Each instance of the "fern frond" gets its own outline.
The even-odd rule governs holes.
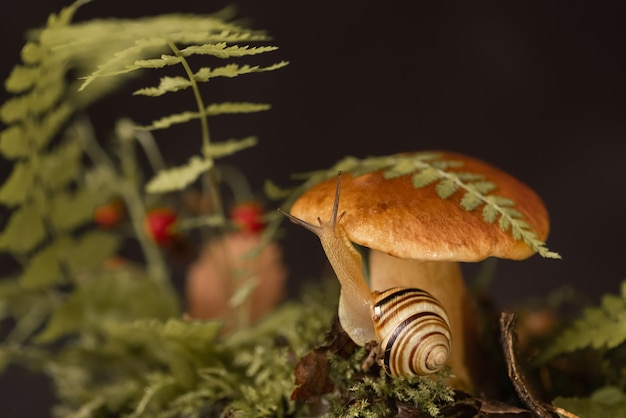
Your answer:
[[[82,151],[81,146],[78,142],[72,141],[58,146],[42,158],[40,167],[38,167],[40,171],[40,179],[46,187],[52,190],[57,190],[65,186],[71,181],[76,179],[81,169],[81,163]]]
[[[159,58],[136,60],[133,65],[127,66],[126,70],[130,71],[134,70],[147,69],[158,69],[179,64],[183,61],[183,57],[179,56],[175,56],[163,54]]]
[[[98,66],[98,69],[86,77],[79,90],[83,90],[97,79],[103,77],[108,77],[125,74],[144,69],[156,69],[178,64],[185,57],[202,54],[203,55],[209,54],[220,58],[238,57],[273,51],[277,47],[268,47],[228,46],[228,42],[255,41],[266,40],[267,36],[242,28],[230,27],[240,33],[224,31],[213,33],[205,29],[194,32],[190,30],[169,33],[161,37],[152,35],[157,32],[166,33],[162,28],[151,30],[146,24],[145,33],[153,36],[137,39],[133,45],[116,52],[110,60]],[[161,52],[168,48],[168,43],[197,44],[209,41],[221,41],[213,44],[195,45],[182,49],[179,56],[163,54],[158,58],[140,58],[149,56],[157,52]],[[185,22],[182,18],[178,25],[184,26]],[[75,47],[75,43],[69,43],[67,47]],[[223,23],[212,22],[218,27]],[[117,30],[124,30],[124,28],[117,28]],[[158,18],[154,23],[159,23]],[[174,15],[170,19],[175,20]],[[125,39],[133,39],[129,37]]]
[[[72,238],[68,235],[63,235],[31,256],[28,264],[19,278],[20,284],[27,289],[36,289],[47,288],[61,284],[67,284],[67,278],[60,268],[62,263],[76,277],[86,273],[99,266],[116,252],[119,246],[119,237],[103,231],[89,231],[78,238]]]
[[[141,68],[126,64],[128,61],[133,62],[140,56],[151,53],[153,51],[163,51],[167,46],[167,40],[157,37],[151,37],[136,40],[133,45],[119,51],[115,53],[112,59],[102,64],[98,65],[98,68],[86,77],[84,77],[84,81],[77,91],[81,91],[91,84],[97,79],[103,77],[109,77],[129,73],[137,70]]]
[[[152,130],[165,129],[169,127],[174,125],[184,123],[196,119],[200,119],[200,112],[186,111],[180,113],[167,116],[153,121],[150,125],[142,126],[137,126],[136,129],[148,130]]]
[[[18,65],[14,67],[5,83],[6,92],[17,94],[31,89],[37,82],[41,75],[41,67],[35,66]]]
[[[181,63],[184,57],[189,57],[195,55],[210,55],[224,59],[234,57],[239,57],[249,55],[255,55],[276,50],[278,47],[265,46],[267,47],[253,47],[233,45],[228,47],[226,43],[191,46],[180,50],[180,55],[176,56],[163,54],[160,58],[137,60],[131,65],[126,67],[124,71],[130,71],[142,69],[159,69],[168,66],[176,65]]]
[[[162,77],[158,86],[156,87],[150,87],[139,89],[132,93],[135,95],[142,95],[155,97],[163,95],[169,92],[174,92],[185,89],[192,86],[191,82],[187,79],[183,77],[178,76],[176,77]]]
[[[562,408],[570,413],[582,418],[605,417],[622,417],[626,416],[626,395],[621,388],[614,386],[605,386],[596,390],[587,398],[579,398],[581,397],[572,398],[558,397],[553,400],[553,404],[558,407]]]
[[[203,153],[206,157],[210,157],[214,159],[228,156],[245,149],[255,146],[258,142],[257,137],[251,136],[241,139],[232,139],[220,142],[211,143],[208,147],[203,147]]]
[[[79,227],[92,220],[95,207],[100,197],[85,188],[81,188],[76,191],[72,191],[66,190],[56,194],[51,201],[50,214],[50,221],[58,231],[70,231]]]
[[[213,161],[200,158],[199,156],[193,156],[186,165],[177,167],[161,171],[147,183],[145,188],[148,193],[164,193],[183,189],[197,180],[199,176],[206,172],[213,167]]]
[[[21,206],[12,213],[6,226],[0,235],[0,249],[14,253],[23,254],[33,249],[46,238],[46,231],[39,208],[33,204]]]
[[[243,113],[251,113],[265,111],[270,109],[271,105],[264,103],[238,102],[225,102],[223,103],[217,103],[209,105],[206,109],[207,114],[210,116],[216,116],[224,114]]]
[[[193,45],[183,49],[180,51],[183,56],[187,57],[195,55],[210,55],[224,59],[234,57],[240,57],[250,55],[256,55],[277,50],[279,47],[271,46],[267,46],[251,47],[247,45],[241,46],[236,45],[230,46],[225,42],[215,44]]]
[[[20,161],[14,165],[12,172],[2,185],[0,188],[0,203],[10,207],[24,203],[32,193],[35,182],[35,172],[34,172],[31,161]]]
[[[63,258],[63,254],[69,249],[71,249],[72,241],[69,237],[65,236],[58,239],[54,242],[46,246],[30,257],[28,264],[19,278],[20,285],[27,289],[36,289],[47,288],[52,286],[66,283],[66,279],[61,270],[60,262]]]
[[[72,106],[68,103],[61,103],[56,107],[49,111],[38,120],[29,121],[27,128],[21,121],[12,125],[0,133],[0,152],[8,159],[14,159],[25,158],[31,155],[33,152],[42,150],[59,131],[62,126],[69,118],[73,110]]]
[[[0,108],[0,119],[7,125],[25,120],[30,117],[43,115],[47,111],[52,108],[65,92],[63,83],[58,83],[55,85],[51,85],[44,89],[36,89],[22,95],[14,97],[6,101]]]
[[[15,124],[0,132],[0,153],[6,158],[12,160],[27,156],[29,154],[30,148],[28,143],[25,139],[25,134],[24,129],[22,126]]]
[[[205,82],[212,78],[219,77],[227,77],[232,78],[241,75],[262,72],[271,71],[282,68],[288,65],[288,61],[280,61],[280,62],[267,66],[263,67],[256,65],[255,66],[245,65],[241,66],[236,64],[229,64],[224,66],[213,68],[203,67],[194,74],[194,79],[199,82]]]
[[[271,105],[260,103],[250,103],[242,102],[240,103],[229,102],[225,103],[220,103],[207,106],[206,110],[207,116],[215,116],[223,114],[236,113],[249,113],[263,111],[270,109]],[[185,123],[200,118],[201,116],[199,112],[187,111],[167,116],[154,121],[149,125],[136,127],[137,129],[148,130],[154,130],[165,129],[177,124]]]
[[[608,294],[603,297],[599,306],[588,308],[584,311],[582,317],[576,320],[559,334],[554,339],[550,345],[540,354],[536,361],[542,363],[557,355],[568,353],[587,348],[600,349],[612,349],[626,342],[626,305],[626,280],[621,285],[621,291],[619,295]]]

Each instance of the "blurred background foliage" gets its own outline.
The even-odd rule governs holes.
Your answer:
[[[267,1],[236,1],[240,16],[252,17],[251,26],[269,30],[280,49],[270,59],[288,59],[291,64],[281,71],[262,75],[264,81],[243,78],[234,84],[215,82],[212,93],[217,100],[246,93],[246,99],[272,103],[272,111],[249,115],[244,124],[240,116],[226,117],[211,126],[215,135],[243,137],[252,125],[261,143],[251,151],[239,153],[229,161],[247,174],[253,190],[261,190],[265,178],[287,184],[290,174],[326,167],[345,156],[385,155],[409,150],[448,149],[479,157],[505,169],[534,188],[547,204],[552,224],[548,245],[564,257],[559,263],[538,257],[522,262],[499,261],[496,280],[489,287],[500,306],[510,306],[530,296],[541,296],[554,289],[570,284],[584,301],[596,301],[602,293],[619,291],[619,282],[626,277],[622,261],[626,233],[623,161],[626,151],[625,89],[624,9],[620,2],[494,2],[320,2],[301,4],[285,0]],[[70,4],[60,0],[27,0],[16,4],[0,30],[4,58],[0,65],[0,78],[6,79],[13,64],[18,61],[26,30],[43,24],[50,13]],[[128,18],[170,12],[213,12],[232,2],[178,2],[174,11],[171,3],[103,1],[97,0],[79,9],[76,19],[112,16]],[[169,111],[150,99],[122,94],[96,104],[94,125],[109,126],[122,115],[147,124],[157,114],[167,114],[187,107],[188,97],[168,99]],[[296,227],[288,227],[284,250],[290,274],[291,294],[295,294],[301,281],[319,278],[325,262],[318,243]],[[33,403],[29,394],[46,403],[38,385],[11,370],[3,379],[3,394],[17,405],[15,410]],[[160,141],[167,162],[175,166],[186,161],[190,152],[176,142]],[[174,136],[198,136],[198,128],[192,124],[176,128]],[[11,170],[8,161],[0,161],[0,178],[5,178]],[[0,266],[9,270],[12,262],[0,255]],[[181,277],[183,268],[174,265],[174,273]],[[3,212],[0,226],[8,219]]]

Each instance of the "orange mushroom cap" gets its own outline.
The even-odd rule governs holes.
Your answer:
[[[522,240],[515,239],[510,230],[505,231],[500,226],[497,219],[491,224],[483,218],[483,203],[470,212],[460,205],[464,194],[461,189],[444,200],[436,192],[436,182],[420,188],[415,188],[409,175],[386,179],[383,174],[384,169],[355,177],[346,172],[342,176],[341,196],[338,213],[345,211],[341,223],[351,242],[398,257],[423,260],[476,262],[491,256],[520,260],[531,256],[535,251]],[[545,241],[549,231],[548,213],[540,197],[530,188],[512,176],[493,166],[477,159],[453,152],[437,151],[438,160],[459,162],[463,164],[446,168],[446,172],[453,173],[458,172],[479,174],[497,187],[486,195],[496,195],[514,201],[514,209],[519,211],[539,240]],[[292,215],[312,224],[317,224],[317,218],[326,219],[335,197],[336,177],[316,184],[295,202],[290,211]]]

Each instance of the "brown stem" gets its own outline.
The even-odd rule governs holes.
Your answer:
[[[516,315],[511,312],[503,312],[500,317],[501,341],[507,366],[508,375],[521,401],[532,410],[534,414],[541,418],[555,418],[559,414],[571,418],[578,418],[577,416],[561,408],[555,407],[540,400],[530,384],[518,360],[516,352],[516,336],[515,331]]]

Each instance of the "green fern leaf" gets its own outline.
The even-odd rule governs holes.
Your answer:
[[[487,181],[475,181],[477,182],[472,182],[470,185],[471,189],[482,195],[485,195],[496,189],[497,187],[494,183]]]
[[[523,219],[523,215],[517,210],[512,207],[502,207],[502,212],[507,216],[513,220]]]
[[[0,235],[0,249],[7,250],[14,253],[25,253],[35,248],[45,237],[46,233],[43,221],[40,213],[38,209],[35,205],[23,205],[13,212],[4,230]]]
[[[62,259],[62,255],[73,245],[72,241],[67,237],[62,237],[51,244],[45,247],[29,258],[29,262],[19,280],[21,285],[26,289],[38,289],[45,288],[65,283],[66,279],[61,270],[60,263]]]
[[[11,160],[27,156],[31,150],[29,142],[26,139],[24,130],[22,126],[17,124],[11,126],[0,133],[0,151],[4,156],[6,158]]]
[[[133,45],[119,51],[115,53],[112,59],[98,66],[98,69],[85,78],[78,91],[83,91],[86,87],[90,85],[97,79],[103,77],[108,77],[127,73],[138,70],[142,68],[134,65],[127,65],[126,62],[131,61],[135,61],[137,57],[154,51],[163,50],[167,47],[167,40],[157,37],[150,37],[148,38],[141,38],[136,40]]]
[[[542,363],[557,355],[572,352],[586,348],[601,349],[612,349],[626,341],[626,305],[626,281],[622,282],[621,296],[608,294],[604,296],[599,307],[592,307],[585,310],[581,318],[576,320],[559,334],[537,359],[537,362]]]
[[[422,170],[414,174],[411,179],[412,183],[415,188],[420,188],[425,187],[437,181],[441,178],[439,171],[433,168],[429,167]]]
[[[450,168],[459,168],[463,166],[463,162],[455,160],[450,160],[434,159],[428,163],[433,167],[440,170],[445,171]],[[463,173],[459,173],[463,176],[469,176],[474,177],[474,174],[468,173]],[[453,174],[457,175],[457,171]]]
[[[13,170],[0,189],[0,203],[10,207],[21,204],[27,201],[33,190],[33,187],[35,183],[35,173],[32,168],[32,164],[28,161],[20,161],[14,165]]]
[[[221,42],[230,43],[252,42],[269,41],[270,37],[265,33],[258,31],[252,31],[246,28],[221,21],[214,21],[213,23],[222,27],[214,32],[206,30],[206,27],[194,30],[190,30],[168,33],[168,39],[174,43],[184,45],[190,45],[213,44]],[[206,26],[206,20],[203,24]]]
[[[514,206],[515,202],[513,200],[499,196],[495,195],[491,195],[486,197],[486,200],[491,204],[501,207],[505,207]]]
[[[43,344],[52,342],[61,337],[82,331],[90,331],[99,330],[110,339],[112,345],[123,351],[125,347],[120,344],[144,343],[149,351],[150,344],[158,344],[162,342],[157,339],[153,330],[160,320],[179,315],[174,295],[164,292],[162,288],[135,271],[118,270],[89,277],[78,283],[76,289],[54,313],[43,330],[36,338],[36,343]],[[119,342],[115,341],[121,332],[126,332]]]
[[[70,103],[65,102],[57,104],[54,108],[47,112],[39,122],[30,127],[30,134],[34,141],[38,150],[43,150],[59,132],[64,125],[70,118],[73,112],[76,110]]]
[[[258,141],[256,137],[252,136],[241,139],[232,139],[225,141],[212,143],[207,147],[203,147],[203,152],[206,157],[221,158],[228,156],[245,149],[256,145]]]
[[[72,180],[76,179],[81,169],[82,148],[78,142],[67,142],[57,147],[43,158],[42,158],[39,177],[44,185],[52,190],[56,190],[67,185]]]
[[[204,173],[213,167],[213,160],[203,159],[197,156],[193,156],[187,164],[159,172],[154,178],[147,183],[146,190],[149,193],[163,193],[181,190],[194,182]]]
[[[176,77],[162,77],[160,81],[159,86],[155,87],[150,87],[137,90],[132,94],[137,95],[142,95],[155,97],[163,95],[170,92],[174,92],[185,89],[192,86],[191,82],[187,79],[183,77],[178,76]]]
[[[220,58],[240,57],[250,55],[256,55],[277,50],[278,48],[274,46],[262,46],[258,47],[242,46],[235,45],[229,46],[224,42],[215,44],[195,45],[185,48],[180,51],[183,56],[188,57],[194,55],[211,55]]]
[[[383,177],[387,179],[391,179],[407,175],[415,171],[415,165],[412,161],[408,160],[402,160],[383,172]]]
[[[507,216],[501,216],[499,219],[499,225],[502,230],[506,232],[507,231],[508,231],[511,226],[511,218],[510,218]]]
[[[9,159],[25,158],[34,152],[43,149],[58,132],[62,126],[68,119],[72,112],[71,106],[67,103],[61,103],[53,109],[46,113],[41,119],[29,121],[27,130],[23,125],[19,123],[14,124],[5,130],[0,135],[0,152]]]
[[[37,66],[32,66],[17,65],[13,69],[7,80],[5,82],[5,87],[8,92],[14,94],[23,92],[33,87],[41,75],[41,67]]]
[[[78,238],[74,242],[64,255],[65,260],[74,278],[77,277],[94,269],[101,266],[103,262],[115,254],[120,244],[120,238],[114,234],[96,230],[87,232]]]
[[[488,204],[486,204],[483,208],[482,215],[484,220],[489,223],[494,223],[498,216],[500,214],[498,210],[495,206]]]
[[[270,109],[271,105],[262,103],[253,103],[243,102],[237,103],[231,102],[222,103],[209,105],[206,109],[207,114],[210,116],[214,116],[233,113],[247,113],[263,111]],[[189,122],[189,121],[200,118],[200,113],[198,112],[187,111],[181,113],[170,115],[154,121],[150,125],[144,126],[138,126],[137,129],[149,130],[166,129],[173,125]]]
[[[93,214],[98,197],[89,191],[84,189],[79,189],[78,191],[72,192],[67,191],[56,194],[52,199],[49,215],[51,221],[55,228],[61,231],[70,231],[88,222],[93,219]]]
[[[224,103],[218,103],[210,105],[207,107],[206,111],[209,116],[215,116],[224,114],[241,113],[251,113],[269,110],[271,107],[271,105],[263,103],[237,102],[226,102]]]
[[[480,195],[470,192],[466,192],[463,196],[460,203],[463,208],[467,211],[472,211],[477,208],[484,203],[480,196]]]
[[[589,398],[570,398],[558,397],[553,400],[553,404],[570,412],[581,418],[612,417],[622,417],[626,416],[626,395],[619,387],[611,386],[605,386],[593,392]]]
[[[198,82],[205,82],[216,77],[227,77],[232,78],[241,75],[276,70],[289,64],[285,61],[282,61],[266,67],[245,65],[241,66],[234,64],[229,64],[221,67],[213,68],[203,67],[194,74],[194,80]]]
[[[173,125],[178,124],[184,123],[192,120],[201,118],[199,112],[186,111],[181,113],[170,115],[154,121],[150,125],[144,126],[137,126],[137,129],[150,130],[164,129],[168,128]]]
[[[135,61],[133,66],[126,69],[129,70],[130,68],[137,69],[158,69],[179,64],[182,62],[183,58],[181,57],[163,54],[160,58],[139,60]]]
[[[473,185],[480,180],[484,180],[484,176],[480,174],[467,172],[454,172],[454,176],[460,180],[467,183],[471,183]]]
[[[452,178],[446,178],[437,183],[436,189],[438,196],[443,199],[446,199],[453,195],[458,189],[458,185],[456,181]]]
[[[44,56],[44,48],[38,42],[28,41],[24,46],[21,51],[21,56],[24,63],[33,65],[35,64],[39,64],[42,60]]]
[[[0,119],[7,125],[21,121],[33,116],[39,116],[51,109],[64,93],[64,87],[63,83],[58,83],[50,85],[45,89],[36,89],[20,96],[13,97],[5,102],[0,109]]]

